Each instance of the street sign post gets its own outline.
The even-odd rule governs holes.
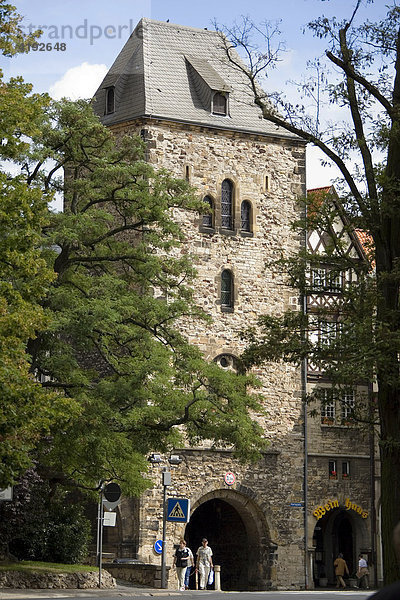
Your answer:
[[[171,485],[171,472],[164,469],[162,473],[163,491],[163,528],[162,533],[163,537],[162,541],[161,564],[161,589],[167,589],[166,570],[166,522],[167,518],[166,495],[167,487]]]
[[[102,555],[103,533],[103,526],[115,526],[116,517],[116,513],[104,513],[104,507],[111,509],[116,507],[120,503],[121,489],[117,483],[111,482],[104,486],[101,486],[99,492],[98,517],[97,540],[97,553],[99,572],[99,580],[98,585],[101,589],[102,565]]]

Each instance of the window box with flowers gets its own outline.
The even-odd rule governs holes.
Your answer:
[[[331,471],[329,475],[329,479],[333,480],[337,480],[337,472],[335,471]]]
[[[321,418],[321,424],[326,425],[332,425],[334,424],[334,420],[330,417],[327,417],[325,416]]]
[[[342,479],[350,479],[350,475],[347,473],[342,473]]]

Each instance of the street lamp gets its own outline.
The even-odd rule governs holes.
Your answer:
[[[162,473],[163,493],[163,517],[162,540],[161,569],[161,589],[167,589],[166,572],[166,523],[167,517],[166,494],[167,488],[171,483],[171,472],[164,468]]]
[[[171,485],[171,473],[167,467],[164,467],[162,473],[163,495],[163,502],[162,539],[161,568],[161,589],[167,589],[166,564],[166,532],[167,510],[167,498],[166,500],[167,487]],[[161,464],[162,459],[160,454],[153,453],[149,458],[149,461],[153,464]],[[172,454],[168,460],[171,465],[179,465],[182,461],[179,455]]]

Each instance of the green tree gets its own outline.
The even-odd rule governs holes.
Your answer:
[[[262,31],[246,20],[243,27],[228,29],[226,47],[235,68],[240,68],[248,75],[255,102],[260,108],[264,118],[320,148],[339,169],[343,177],[343,202],[351,226],[362,228],[371,235],[376,270],[374,283],[361,277],[359,287],[348,298],[347,311],[358,315],[352,327],[360,343],[355,345],[351,335],[343,335],[341,344],[337,345],[368,380],[374,372],[379,388],[377,401],[380,435],[382,514],[382,531],[384,554],[384,575],[387,582],[400,578],[399,570],[391,542],[393,527],[400,519],[400,485],[397,475],[400,465],[400,379],[399,375],[400,325],[399,297],[400,281],[400,61],[400,8],[395,0],[380,21],[356,24],[362,0],[358,0],[349,19],[344,21],[322,17],[308,25],[317,38],[326,40],[325,65],[323,59],[316,61],[317,76],[301,86],[309,104],[314,99],[316,110],[311,112],[299,105],[294,106],[278,95],[266,94],[259,87],[257,77],[280,57],[271,46],[271,26],[266,31],[267,46],[261,51],[252,47],[252,33]],[[271,353],[280,356],[279,345],[286,358],[293,359],[315,349],[305,346],[298,340],[309,325],[303,318],[286,315],[282,335],[275,321],[264,320],[262,325],[267,326],[267,337],[259,345],[259,355],[270,356],[265,340],[269,345],[271,338],[279,343]],[[343,111],[343,122],[321,126],[322,102],[323,98]],[[244,49],[249,59],[249,66],[243,67],[230,52],[233,47]],[[349,370],[342,360],[337,365],[337,378],[351,379]],[[329,364],[332,377],[337,354],[325,351],[325,364]],[[365,297],[359,296],[364,286],[368,286]],[[297,330],[300,335],[295,342],[292,333]],[[300,286],[302,278],[294,277]],[[335,66],[331,73],[327,65]]]
[[[29,44],[33,43],[40,34],[40,30],[38,30],[29,35],[25,35],[20,25],[22,18],[17,12],[16,7],[5,0],[0,0],[0,53],[4,56],[10,57],[22,51],[29,52]]]
[[[20,560],[30,560],[65,563],[76,563],[83,562],[87,557],[91,534],[90,521],[83,515],[82,498],[78,495],[59,488],[55,489],[48,480],[42,479],[35,468],[29,468],[20,479],[14,490],[12,502],[2,502],[0,508],[0,547],[8,554]]]
[[[179,324],[206,317],[194,305],[190,286],[194,275],[189,257],[182,248],[183,236],[173,215],[176,210],[204,210],[185,181],[173,179],[166,171],[155,172],[143,159],[143,146],[139,138],[130,136],[114,137],[93,114],[89,102],[50,103],[49,97],[32,94],[32,87],[20,78],[1,83],[0,106],[2,112],[0,158],[7,160],[19,174],[12,176],[5,167],[0,174],[2,201],[0,216],[0,262],[2,286],[0,333],[2,403],[0,415],[1,457],[0,487],[14,482],[35,456],[43,473],[54,481],[94,489],[100,479],[121,479],[125,493],[137,494],[146,486],[147,452],[208,439],[220,446],[229,445],[243,458],[254,458],[263,446],[261,430],[251,417],[251,410],[259,410],[257,395],[247,393],[249,386],[257,387],[256,381],[241,374],[224,373],[214,364],[208,364],[180,332]],[[23,36],[15,8],[0,0],[0,48],[7,57],[24,50],[33,38]],[[48,203],[57,192],[65,197],[65,212],[58,214],[49,213]]]
[[[138,494],[147,483],[144,477],[149,452],[211,439],[216,446],[232,446],[241,458],[255,458],[262,446],[261,429],[251,418],[251,410],[259,410],[257,395],[247,393],[249,386],[257,387],[254,378],[222,371],[216,364],[206,362],[197,348],[188,344],[178,325],[189,326],[192,320],[203,319],[207,327],[207,317],[194,305],[191,286],[194,274],[190,259],[182,245],[184,237],[177,223],[176,210],[204,211],[204,204],[197,200],[186,181],[172,178],[166,171],[157,171],[144,160],[144,145],[138,137],[126,135],[118,139],[94,116],[90,103],[62,101],[54,104],[48,115],[48,123],[32,148],[27,167],[27,183],[41,186],[46,192],[61,190],[65,197],[65,212],[51,215],[50,223],[43,228],[45,255],[58,277],[46,297],[45,305],[52,317],[51,326],[31,341],[32,368],[45,380],[43,386],[78,402],[81,413],[53,433],[50,442],[41,447],[41,462],[51,469],[51,477],[93,489],[99,480],[120,479],[126,493]],[[52,169],[48,172],[46,160],[52,158]]]
[[[47,266],[40,249],[42,230],[48,219],[47,199],[40,187],[27,185],[25,175],[8,173],[10,161],[23,163],[29,146],[29,138],[39,132],[44,110],[48,103],[48,98],[30,93],[33,87],[18,78],[5,82],[0,70],[0,112],[2,116],[0,124],[0,158],[2,162],[0,172],[0,413],[0,489],[14,483],[31,463],[31,452],[42,435],[48,433],[53,422],[73,410],[71,401],[66,414],[65,400],[47,392],[36,382],[30,370],[30,361],[26,349],[28,340],[34,338],[37,332],[47,327],[47,316],[40,304],[41,299],[45,296],[53,278],[53,272]],[[33,39],[24,37],[19,27],[19,17],[12,6],[0,0],[0,51],[7,56],[15,54],[18,46]]]

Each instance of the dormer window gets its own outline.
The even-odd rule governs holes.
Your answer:
[[[227,114],[227,96],[219,92],[216,92],[213,97],[212,102],[212,113],[216,115],[226,116]]]
[[[105,114],[110,114],[114,112],[115,110],[115,88],[113,87],[107,87],[106,90],[105,112]]]

